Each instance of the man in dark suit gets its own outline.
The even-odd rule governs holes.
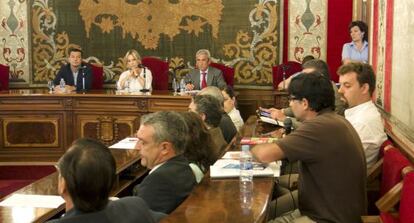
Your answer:
[[[199,92],[199,95],[210,95],[217,99],[219,102],[221,106],[222,112],[221,119],[219,125],[219,126],[224,137],[227,143],[230,143],[237,133],[237,130],[229,115],[225,112],[224,111],[224,97],[220,89],[214,86],[208,86]]]
[[[196,65],[197,69],[194,69],[190,71],[187,77],[190,81],[186,87],[189,90],[199,90],[204,88],[208,86],[215,86],[221,89],[227,85],[223,77],[222,71],[213,67],[209,66],[210,62],[210,52],[206,49],[199,49],[196,54]]]
[[[141,198],[135,197],[128,197],[113,201],[108,200],[109,194],[116,178],[115,165],[115,161],[109,149],[103,144],[93,140],[84,138],[76,140],[63,156],[60,159],[56,165],[59,173],[58,182],[58,192],[64,198],[66,207],[66,214],[61,218],[49,222],[105,222],[149,222],[157,222],[165,214],[152,212]]]
[[[136,135],[139,140],[136,145],[136,148],[139,152],[141,156],[141,165],[151,169],[151,170],[141,183],[134,187],[134,195],[143,198],[152,210],[169,214],[189,195],[196,183],[195,177],[189,165],[188,161],[182,154],[185,148],[188,132],[188,128],[184,120],[180,114],[176,112],[157,112],[142,116],[139,129]]]
[[[89,65],[85,63],[82,63],[82,51],[79,49],[73,48],[69,50],[68,64],[63,65],[54,79],[54,83],[57,91],[60,91],[59,86],[61,79],[63,79],[69,90],[83,91],[84,90],[90,90],[92,86],[93,77],[91,69]]]

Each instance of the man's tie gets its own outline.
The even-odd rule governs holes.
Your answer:
[[[203,88],[207,87],[206,74],[206,72],[202,72],[202,76],[201,89],[203,89]]]

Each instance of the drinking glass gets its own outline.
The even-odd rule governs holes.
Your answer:
[[[49,80],[47,84],[48,84],[49,93],[53,93],[54,86],[54,82],[51,80]]]
[[[176,95],[179,88],[179,84],[178,84],[176,79],[174,78],[172,81],[172,87],[174,91],[174,95]]]

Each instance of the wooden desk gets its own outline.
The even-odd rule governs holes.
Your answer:
[[[175,210],[167,217],[160,222],[166,223],[169,222],[174,223],[179,222],[183,223],[188,222],[217,222],[222,223],[227,222],[231,223],[236,222],[240,223],[265,222],[268,208],[272,193],[274,184],[274,177],[254,178],[254,183],[252,203],[251,209],[243,207],[240,194],[239,179],[212,179],[207,175],[195,188],[186,200]]]
[[[45,90],[13,90],[0,93],[0,159],[4,162],[55,162],[64,152],[75,139],[82,137],[88,137],[96,139],[107,145],[111,145],[120,140],[135,133],[139,126],[141,116],[148,113],[167,110],[172,111],[187,111],[191,96],[175,96],[169,91],[155,91],[151,95],[127,94],[117,94],[112,90],[92,91],[85,94],[80,93],[66,94],[50,94]]]
[[[0,222],[4,223],[19,222],[44,222],[48,220],[59,213],[64,211],[64,204],[55,209],[51,208],[39,208],[17,207],[0,207]],[[133,183],[148,170],[145,168],[135,168],[135,172],[128,174],[133,176],[132,178],[122,179],[122,173],[131,166],[136,164],[140,159],[138,151],[134,150],[122,150],[110,149],[116,161],[117,177],[111,196],[116,196],[125,188]],[[47,195],[58,195],[57,187],[58,183],[58,174],[56,172],[39,180],[13,193],[14,194],[24,194]],[[4,198],[11,196],[12,194]]]

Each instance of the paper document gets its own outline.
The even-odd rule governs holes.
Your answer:
[[[11,207],[24,207],[45,208],[57,208],[65,202],[63,198],[59,196],[49,195],[37,195],[17,194],[13,194],[13,195],[6,199],[1,202],[0,201],[0,206]]]
[[[109,147],[111,149],[134,149],[137,142],[138,142],[138,138],[130,137],[126,137],[128,138],[123,139],[117,143]]]
[[[223,178],[240,177],[240,164],[239,160],[231,159],[218,159],[214,165],[210,166],[210,174],[211,178]],[[272,176],[276,177],[280,176],[280,162],[273,162],[267,165],[262,164],[255,162],[253,164],[253,176]]]

